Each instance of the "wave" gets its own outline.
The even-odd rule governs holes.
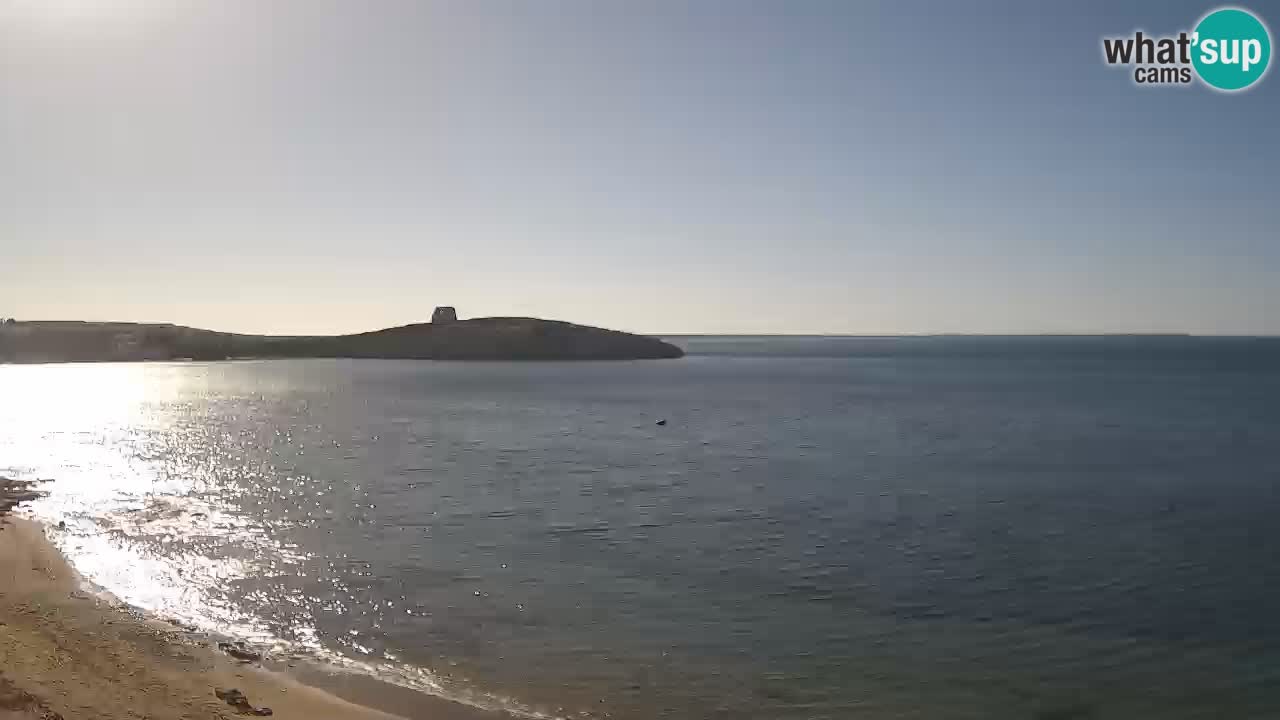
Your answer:
[[[390,684],[479,709],[534,720],[564,720],[562,715],[529,706],[511,697],[481,689],[472,682],[403,661],[394,651],[377,649],[354,638],[325,638],[313,623],[291,624],[286,638],[272,622],[247,611],[221,591],[230,582],[252,578],[261,571],[304,556],[300,549],[273,541],[263,531],[212,499],[193,496],[137,496],[121,493],[113,502],[89,504],[57,491],[53,482],[47,495],[30,504],[25,512],[45,525],[49,537],[80,576],[86,591],[218,642],[241,642],[261,654],[266,662],[287,665],[299,662],[310,663],[326,671],[359,674]],[[220,547],[228,537],[235,537],[239,557],[200,552]],[[335,648],[336,643],[351,647],[352,654]],[[16,472],[20,480],[36,479]],[[156,546],[169,546],[159,553]]]

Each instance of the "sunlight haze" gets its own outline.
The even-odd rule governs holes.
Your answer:
[[[991,4],[989,13],[943,3],[423,2],[0,0],[0,317],[168,322],[237,332],[336,333],[424,321],[436,304],[456,305],[464,317],[523,314],[651,333],[1110,333],[1280,334],[1280,257],[1275,196],[1277,80],[1232,97],[1198,87],[1140,88],[1099,61],[1103,33],[1182,30],[1205,9],[1194,3]]]

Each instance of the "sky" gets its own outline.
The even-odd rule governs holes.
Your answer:
[[[1190,332],[1201,334],[1280,334],[1280,76],[1274,70],[1247,93],[1222,94],[1203,86],[1137,87],[1129,71],[1102,63],[1101,37],[1186,31],[1215,4],[1178,2],[1036,2],[547,0],[430,2],[399,0],[0,0],[0,317],[167,322],[238,332],[341,333],[428,320],[434,305],[456,305],[462,317],[524,314],[649,333],[810,334]],[[1277,30],[1280,2],[1245,3]]]

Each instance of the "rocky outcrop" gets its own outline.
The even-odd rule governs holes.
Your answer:
[[[436,308],[433,312],[431,319],[431,324],[440,324],[456,322],[458,319],[456,309],[450,306],[441,306]]]
[[[316,349],[316,353],[333,356],[466,360],[620,360],[676,358],[683,356],[682,349],[656,338],[570,323],[529,318],[479,318],[444,324],[417,324],[323,341]]]
[[[32,483],[0,477],[0,517],[21,503],[32,501],[42,497],[42,493],[34,489]]]

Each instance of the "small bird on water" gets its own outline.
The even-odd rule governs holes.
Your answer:
[[[656,425],[660,426],[664,426],[668,423],[666,419],[661,419],[656,422]]]

